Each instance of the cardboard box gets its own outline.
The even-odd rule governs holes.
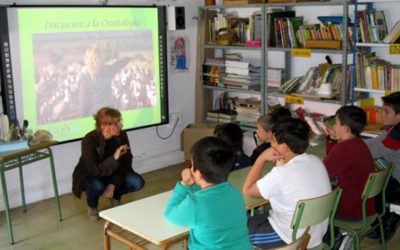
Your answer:
[[[200,139],[207,136],[213,136],[214,128],[215,130],[215,125],[209,124],[198,123],[194,124],[190,124],[185,128],[183,130],[181,134],[181,150],[184,151],[184,159],[189,161],[191,157],[190,152],[192,145]]]

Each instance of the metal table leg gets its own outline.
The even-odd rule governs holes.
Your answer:
[[[2,160],[0,163],[0,175],[2,186],[2,191],[4,202],[6,219],[8,230],[10,243],[13,244],[14,244],[14,239],[12,225],[10,213],[10,209],[9,204],[8,195],[5,177],[4,167],[4,163]]]
[[[21,157],[18,157],[18,169],[19,173],[20,185],[21,196],[23,212],[25,213],[27,211],[26,206],[24,187],[23,169],[23,166],[21,161]]]
[[[56,176],[55,172],[54,161],[52,151],[50,148],[47,148],[47,150],[49,154],[50,164],[52,177],[53,183],[53,187],[55,195],[55,198],[58,209],[58,216],[60,222],[62,220],[62,216],[60,203],[58,191]]]

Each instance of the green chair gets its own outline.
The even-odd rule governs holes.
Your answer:
[[[384,235],[383,227],[382,218],[385,213],[386,209],[386,202],[385,191],[389,180],[393,170],[393,166],[391,165],[386,169],[372,173],[369,176],[365,185],[361,196],[362,202],[362,220],[356,221],[350,221],[352,222],[336,219],[334,221],[334,226],[345,232],[351,233],[354,238],[353,249],[360,249],[360,240],[364,238],[372,231],[379,227],[381,235],[382,247],[384,249],[386,249],[386,245]],[[383,211],[380,213],[376,213],[371,216],[366,216],[366,204],[368,199],[375,197],[382,193],[382,198],[381,202],[382,202]],[[379,223],[373,223],[377,220]]]
[[[334,231],[333,222],[340,199],[343,190],[338,187],[336,189],[329,193],[325,195],[318,197],[310,199],[301,200],[297,203],[296,207],[292,221],[291,226],[293,230],[292,237],[292,241],[296,240],[296,236],[299,229],[304,228],[310,227],[318,224],[322,222],[327,219],[329,219],[330,242],[329,246],[323,243],[314,249],[332,249],[334,245]]]

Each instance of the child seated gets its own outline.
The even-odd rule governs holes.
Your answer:
[[[253,165],[258,156],[266,149],[270,147],[270,141],[272,137],[272,133],[271,130],[274,125],[280,121],[291,118],[291,112],[287,108],[281,107],[271,113],[266,114],[260,117],[257,121],[257,128],[256,133],[259,139],[263,142],[255,148],[250,158],[251,162]]]
[[[248,224],[250,232],[250,239],[254,245],[264,249],[274,247],[292,242],[292,229],[290,227],[296,205],[299,200],[312,198],[321,196],[331,192],[331,188],[328,175],[322,161],[316,156],[305,153],[309,143],[309,129],[306,123],[298,119],[293,118],[280,122],[272,127],[272,132],[271,147],[266,150],[259,156],[249,172],[243,187],[243,193],[248,196],[252,197],[268,199],[271,205],[271,209],[268,214],[263,214],[259,216],[250,217]],[[311,238],[308,247],[314,247],[321,244],[323,236],[327,230],[328,220],[310,228]],[[281,165],[275,167],[267,174],[263,177],[261,176],[265,161],[278,161]],[[297,236],[298,238],[305,230],[299,230]]]
[[[343,190],[342,196],[336,214],[338,218],[343,219],[356,220],[362,218],[362,202],[361,195],[370,172],[374,172],[374,162],[367,146],[359,136],[366,124],[367,117],[364,110],[356,106],[344,106],[337,110],[335,117],[335,123],[333,128],[330,132],[331,136],[329,136],[326,145],[326,156],[323,161],[330,177],[335,178],[336,182]],[[371,215],[375,213],[374,203],[373,199],[367,201],[367,216]],[[332,136],[335,140],[331,140]]]
[[[247,217],[244,202],[241,193],[227,182],[229,173],[234,161],[234,153],[232,149],[226,142],[214,137],[205,137],[194,144],[191,149],[192,159],[192,167],[182,170],[182,181],[176,184],[173,194],[168,203],[164,214],[168,220],[175,224],[190,227],[189,245],[189,249],[237,249],[244,250],[251,249],[247,226]]]
[[[395,92],[386,96],[382,97],[383,106],[380,113],[384,124],[387,126],[385,133],[375,138],[371,139],[365,141],[374,159],[383,158],[388,162],[394,163],[394,169],[392,177],[389,181],[386,191],[386,201],[389,203],[395,202],[400,200],[400,152],[399,154],[400,146],[400,92]],[[387,209],[385,215],[383,218],[385,237],[387,241],[393,236],[400,224],[400,216],[394,213],[390,213]],[[377,232],[368,236],[372,238],[379,238],[381,233]],[[377,206],[377,210],[379,211],[383,208]],[[378,201],[377,205],[381,205]]]
[[[243,148],[243,132],[241,128],[237,124],[233,123],[228,123],[217,126],[214,131],[214,136],[224,141],[233,147],[235,155],[235,161],[233,166],[232,171],[240,169],[252,165],[249,157],[244,153]]]

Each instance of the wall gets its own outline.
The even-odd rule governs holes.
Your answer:
[[[110,0],[109,5],[168,5],[185,6],[186,24],[186,29],[178,31],[169,31],[167,36],[187,36],[189,39],[189,68],[188,72],[180,73],[174,73],[169,70],[168,76],[169,86],[169,107],[170,113],[180,112],[182,117],[172,136],[168,140],[163,140],[159,138],[154,127],[128,132],[134,157],[133,162],[133,166],[136,171],[140,173],[144,173],[178,163],[183,162],[183,153],[180,149],[180,132],[187,124],[194,121],[194,90],[195,66],[197,23],[192,17],[196,16],[198,12],[197,8],[204,1],[178,0],[137,1],[133,0],[117,1]],[[48,161],[41,161],[24,167],[24,175],[26,198],[26,202],[29,203],[45,199],[54,196],[51,179],[50,170],[48,165]],[[58,145],[53,147],[54,158],[58,183],[59,193],[63,194],[71,192],[71,175],[80,155],[80,141]],[[42,5],[46,4],[59,5],[73,4],[98,5],[104,1],[90,0],[71,0],[67,1],[63,0],[27,0],[23,1],[13,0],[2,0],[0,4],[11,4]],[[16,207],[21,205],[18,171],[13,170],[6,173],[7,186],[8,190],[10,206]],[[171,133],[174,126],[174,120],[167,125],[159,126],[158,129],[160,136],[165,137]],[[0,201],[0,211],[4,209],[4,204]],[[0,197],[2,202],[4,197]]]

